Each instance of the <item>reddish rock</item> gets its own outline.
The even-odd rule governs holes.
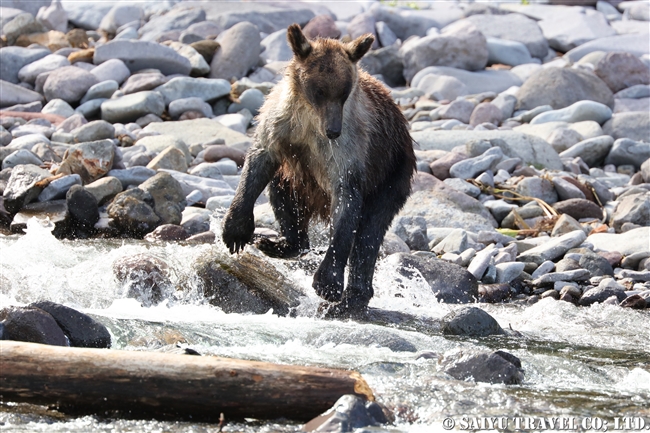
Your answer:
[[[440,180],[444,180],[450,177],[449,171],[451,167],[456,163],[469,158],[465,154],[453,152],[449,152],[447,155],[435,161],[430,164],[430,168],[433,175]]]
[[[207,148],[204,154],[204,160],[207,162],[216,162],[224,158],[228,158],[236,162],[239,168],[243,165],[245,158],[245,152],[235,148],[224,145],[212,145]]]
[[[569,199],[552,204],[555,210],[562,214],[567,214],[577,220],[584,218],[592,218],[600,220],[603,215],[602,210],[598,205],[591,201],[584,199]]]
[[[476,126],[483,123],[491,123],[497,125],[501,122],[502,118],[502,114],[500,109],[496,106],[488,102],[482,102],[475,107],[470,117],[469,123],[473,126]]]
[[[318,15],[310,20],[303,29],[303,32],[307,38],[311,39],[322,38],[329,38],[338,39],[341,35],[341,31],[337,28],[333,19],[328,15]]]
[[[601,59],[595,66],[594,72],[598,77],[602,79],[613,92],[617,92],[637,84],[650,84],[650,72],[648,68],[639,58],[632,54],[625,52],[610,52]]]

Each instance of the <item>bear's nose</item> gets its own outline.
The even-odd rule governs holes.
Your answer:
[[[334,139],[338,138],[341,134],[341,129],[331,129],[329,127],[326,131],[326,134],[329,139]]]

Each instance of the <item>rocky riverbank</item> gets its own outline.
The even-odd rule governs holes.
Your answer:
[[[167,2],[126,5],[60,3],[56,2],[2,2],[0,173],[0,222],[7,231],[21,234],[30,218],[49,219],[58,238],[131,237],[153,241],[216,242],[209,222],[220,217],[232,200],[255,123],[254,116],[292,54],[286,42],[286,26],[297,21],[311,37],[352,38],[368,32],[376,35],[376,47],[361,60],[361,66],[386,83],[410,124],[419,163],[411,198],[394,223],[383,246],[383,254],[405,278],[423,277],[442,303],[505,302],[533,303],[547,297],[583,306],[601,302],[639,309],[650,307],[650,53],[648,2],[584,2],[583,6],[455,3],[443,4],[412,4],[416,9],[389,6],[383,3],[289,4]],[[215,255],[219,270],[203,259],[192,265],[214,304],[233,312],[273,310],[288,315],[296,301],[291,283],[265,277],[274,268],[255,255],[232,258]],[[154,305],[174,291],[166,280],[164,263],[145,257],[126,257],[114,264],[116,278],[145,305]],[[259,235],[278,234],[267,198],[261,196],[255,211]]]

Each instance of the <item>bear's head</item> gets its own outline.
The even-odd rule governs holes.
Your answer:
[[[356,64],[370,48],[374,41],[374,37],[370,34],[365,34],[350,42],[345,43],[332,39],[318,39],[311,41],[306,38],[298,24],[292,24],[288,29],[287,36],[289,44],[294,54],[292,73],[293,84],[318,115],[321,120],[322,128],[329,139],[336,139],[341,135],[344,104],[357,86],[358,76]]]

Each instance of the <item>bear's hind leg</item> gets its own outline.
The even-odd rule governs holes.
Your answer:
[[[277,173],[269,185],[270,202],[277,220],[280,226],[282,237],[278,239],[262,238],[257,243],[257,247],[268,256],[282,258],[297,257],[304,251],[309,249],[308,227],[309,221],[309,215],[305,205],[292,187],[289,181]]]

